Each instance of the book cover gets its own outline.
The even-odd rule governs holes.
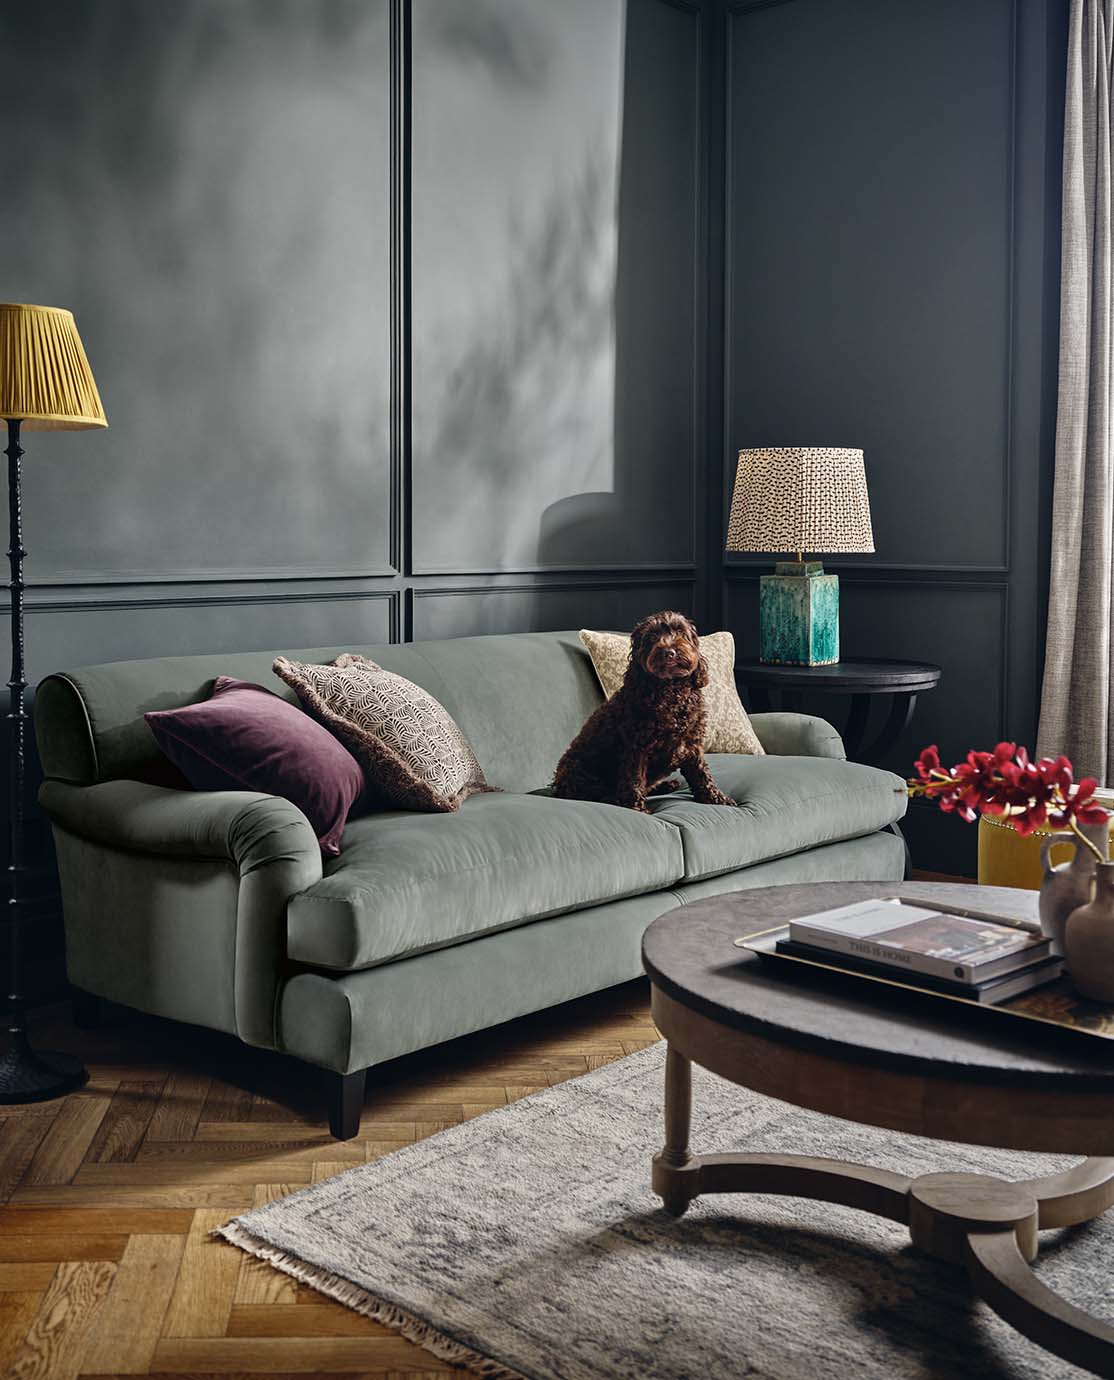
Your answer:
[[[791,921],[790,939],[835,953],[847,954],[885,964],[899,970],[938,976],[966,983],[978,982],[1011,970],[1050,951],[1050,940],[1007,924],[963,916],[888,900],[872,900]]]

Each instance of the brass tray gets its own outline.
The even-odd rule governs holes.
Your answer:
[[[900,979],[871,974],[839,966],[837,955],[827,962],[781,953],[776,950],[777,941],[789,938],[789,925],[753,933],[736,940],[734,945],[754,953],[763,959],[832,972],[863,982],[912,991],[943,1001],[957,1003],[961,1006],[1041,1023],[1103,1039],[1114,1040],[1114,1005],[1092,1002],[1082,997],[1075,991],[1066,975],[998,1004],[984,1004],[965,996],[943,992],[917,983],[914,974],[904,975]],[[1003,917],[1003,923],[1012,923]]]

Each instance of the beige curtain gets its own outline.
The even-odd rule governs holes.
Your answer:
[[[1111,75],[1114,0],[1071,0],[1064,138],[1060,344],[1049,614],[1038,746],[1042,754],[1066,753],[1081,772],[1114,782],[1114,706],[1111,702],[1112,536],[1114,529],[1114,476],[1111,401],[1112,375],[1111,186]]]

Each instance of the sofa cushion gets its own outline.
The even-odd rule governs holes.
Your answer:
[[[287,798],[307,816],[324,854],[337,857],[346,818],[365,788],[359,763],[333,735],[303,712],[263,687],[222,675],[208,700],[180,708],[147,712],[144,717],[163,753],[179,768],[190,785],[200,791],[255,791]]]
[[[686,882],[879,830],[904,816],[907,804],[906,783],[892,773],[866,765],[828,758],[709,754],[707,761],[718,786],[738,802],[738,808],[697,804],[687,790],[649,800],[653,818],[671,824],[682,834]]]
[[[468,741],[452,717],[428,691],[359,654],[349,653],[324,666],[276,657],[272,670],[294,689],[307,712],[314,716],[348,749],[366,773],[368,785],[381,804],[403,809],[446,812],[457,809],[462,800],[487,788],[483,772]]]
[[[562,912],[667,887],[683,877],[682,833],[649,816],[603,804],[557,800],[547,796],[484,794],[468,798],[456,813],[417,815],[396,810],[352,821],[345,833],[341,857],[328,865],[322,879],[292,899],[288,912],[288,954],[294,961],[348,972]]]

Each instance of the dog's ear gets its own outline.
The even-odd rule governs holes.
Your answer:
[[[643,654],[645,650],[644,643],[646,638],[658,630],[660,616],[655,614],[644,618],[636,624],[631,633],[628,664],[643,667]]]
[[[702,689],[708,684],[709,678],[708,665],[705,657],[700,651],[700,640],[697,628],[694,622],[688,618],[683,618],[686,633],[693,647],[698,652],[697,663],[691,677],[693,684],[698,688]]]

